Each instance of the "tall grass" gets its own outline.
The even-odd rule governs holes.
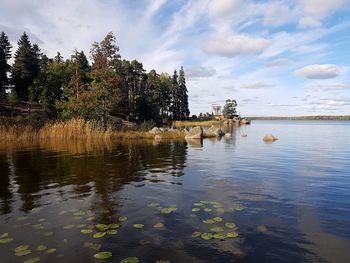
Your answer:
[[[221,121],[215,120],[210,120],[208,121],[177,121],[173,122],[173,126],[177,128],[189,127],[194,126],[209,127],[213,125],[221,125],[222,123]]]

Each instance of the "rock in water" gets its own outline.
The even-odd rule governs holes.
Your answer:
[[[226,138],[230,138],[231,136],[231,134],[230,133],[226,133],[225,136]]]
[[[202,139],[203,135],[203,129],[200,127],[198,126],[193,128],[188,132],[186,134],[185,139]]]
[[[214,126],[211,126],[208,130],[204,132],[204,137],[219,137],[225,135],[224,132],[220,129],[222,128],[218,128]]]
[[[277,140],[278,140],[278,138],[271,134],[266,134],[263,139],[265,142],[273,142]]]

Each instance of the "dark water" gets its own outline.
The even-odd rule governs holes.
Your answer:
[[[0,152],[0,237],[0,262],[23,262],[28,259],[39,257],[41,262],[119,262],[126,257],[137,257],[140,262],[154,262],[161,260],[178,262],[350,262],[350,122],[292,121],[255,121],[250,125],[233,130],[232,137],[200,142],[181,142],[111,144],[45,143],[38,145],[2,146]],[[206,240],[191,235],[196,231],[207,233],[214,227],[222,227],[226,233],[238,232],[238,237]],[[266,144],[261,140],[265,133],[272,133],[280,139],[272,144]],[[93,255],[101,251],[111,251],[113,256],[104,261],[95,259]],[[14,249],[21,245],[29,245],[24,250],[23,256],[15,256]],[[224,221],[206,225],[202,220],[220,217]],[[116,224],[120,225],[115,235],[114,225],[96,227],[97,224]],[[95,232],[109,232],[101,238],[93,238]],[[234,222],[238,227],[232,229],[225,227],[226,222]],[[37,251],[38,245],[46,245],[45,251]],[[142,229],[133,228],[133,224],[144,224]],[[1,244],[1,240],[11,238],[12,242]],[[160,229],[153,226],[159,223],[165,224]],[[158,207],[147,207],[153,203],[159,203]],[[91,234],[81,234],[82,229],[87,230]],[[121,222],[119,217],[127,217],[127,221]],[[191,212],[196,207],[200,208],[200,212]],[[248,134],[245,139],[240,134]]]

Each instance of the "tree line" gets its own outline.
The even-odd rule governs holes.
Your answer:
[[[83,51],[75,50],[69,59],[64,59],[59,52],[54,58],[50,58],[41,51],[39,45],[31,43],[27,34],[23,33],[18,42],[18,48],[14,54],[14,60],[12,65],[8,64],[12,56],[12,47],[6,34],[2,32],[0,36],[0,102],[7,103],[15,103],[19,101],[34,102],[53,108],[57,116],[64,119],[80,117],[80,118],[97,120],[105,125],[110,117],[114,116],[137,122],[152,120],[159,122],[165,119],[176,120],[188,119],[189,115],[188,99],[185,75],[183,66],[179,71],[175,70],[173,74],[163,73],[159,74],[154,70],[147,72],[143,67],[142,63],[136,60],[129,61],[122,58],[119,52],[119,48],[116,44],[116,38],[112,33],[108,33],[102,41],[93,43],[90,51],[91,65]]]

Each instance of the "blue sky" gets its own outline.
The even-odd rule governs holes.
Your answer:
[[[16,49],[16,42],[24,30],[30,35],[32,42],[37,42],[45,53],[53,57],[58,50],[68,59],[75,48],[82,49],[88,53],[92,43],[100,40],[110,31],[114,32],[123,58],[140,60],[147,70],[155,69],[159,72],[165,71],[169,73],[183,65],[187,76],[191,114],[210,111],[212,102],[222,104],[228,97],[238,100],[238,111],[245,116],[283,115],[350,114],[350,0],[296,0],[292,1],[276,0],[265,1],[259,0],[128,0],[62,0],[58,1],[20,0],[0,0],[0,31],[5,31]]]

